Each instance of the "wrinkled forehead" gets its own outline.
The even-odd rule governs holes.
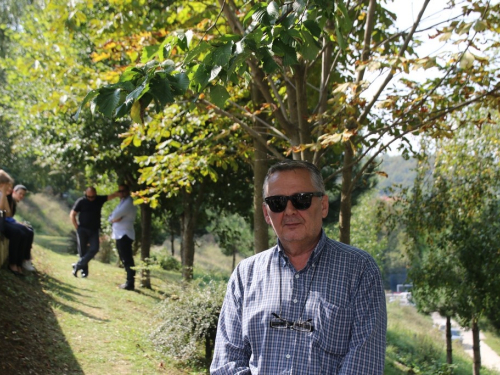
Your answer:
[[[310,172],[305,169],[294,169],[292,170],[278,171],[270,175],[264,188],[264,197],[276,195],[290,195],[303,192],[311,192],[316,190],[313,183]]]

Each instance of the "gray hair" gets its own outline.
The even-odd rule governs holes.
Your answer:
[[[311,181],[317,191],[325,193],[325,188],[323,179],[320,171],[315,165],[311,163],[306,161],[292,160],[286,160],[277,163],[270,167],[266,175],[263,185],[263,197],[265,197],[265,191],[267,187],[270,177],[274,174],[280,172],[287,171],[300,170],[300,169],[309,171],[311,177]]]
[[[27,192],[27,188],[23,185],[19,185],[21,184],[17,185],[16,185],[13,190],[15,192],[17,192],[19,190],[25,190],[23,191]]]

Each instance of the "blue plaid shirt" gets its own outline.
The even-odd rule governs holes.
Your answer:
[[[317,375],[321,374],[368,375],[383,374],[386,343],[386,327],[387,321],[385,296],[379,270],[373,258],[364,251],[329,239],[323,233],[305,268],[297,272],[288,259],[278,242],[277,246],[242,261],[234,271],[228,283],[227,292],[220,316],[211,371],[213,375],[240,374],[276,375],[280,374]],[[274,313],[280,315],[280,282],[281,286],[281,317],[291,322],[312,319],[313,331],[309,332],[271,328],[270,323]]]

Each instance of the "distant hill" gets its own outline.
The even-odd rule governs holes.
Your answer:
[[[394,185],[401,185],[403,188],[412,186],[416,175],[415,169],[417,164],[416,160],[412,158],[405,160],[402,156],[398,155],[393,156],[385,155],[382,158],[382,163],[379,168],[379,170],[384,172],[389,176],[387,177],[378,176],[379,182],[377,186],[380,195],[387,195],[387,189]]]

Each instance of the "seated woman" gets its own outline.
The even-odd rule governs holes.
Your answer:
[[[10,220],[5,220],[5,229],[4,234],[9,240],[9,264],[8,269],[17,276],[23,276],[22,267],[25,249],[27,248],[27,241],[26,237],[23,233],[22,225],[18,223],[14,223]],[[12,217],[12,210],[9,204],[7,196],[12,189],[14,181],[7,172],[0,170],[0,210],[6,211],[6,217]]]

